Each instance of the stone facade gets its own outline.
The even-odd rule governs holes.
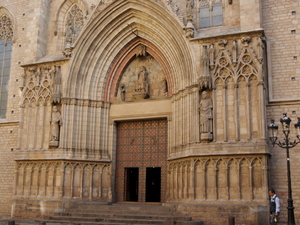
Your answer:
[[[299,108],[299,94],[297,90],[299,75],[299,37],[298,33],[300,8],[298,0],[255,0],[251,1],[239,0],[151,0],[147,1],[129,0],[41,0],[37,1],[3,0],[0,4],[0,15],[9,31],[12,48],[7,96],[6,116],[0,120],[0,132],[2,136],[0,151],[1,160],[0,217],[25,218],[35,218],[69,207],[77,202],[101,202],[105,204],[129,200],[132,193],[125,191],[130,171],[140,173],[136,202],[152,202],[147,192],[148,172],[152,168],[161,168],[160,196],[158,201],[177,208],[208,224],[226,224],[228,216],[235,216],[237,224],[266,224],[268,220],[268,188],[275,188],[282,201],[282,222],[286,221],[287,215],[286,205],[287,191],[285,152],[278,147],[272,147],[267,138],[267,126],[271,118],[279,119],[284,111],[295,121]],[[296,173],[299,157],[296,146],[291,153],[292,180],[295,208],[300,207],[297,196],[300,179]],[[158,121],[162,121],[166,130],[156,131]],[[141,127],[148,126],[146,130],[134,126],[138,120]],[[300,223],[300,214],[295,210],[295,218]],[[8,37],[7,33],[0,38]]]

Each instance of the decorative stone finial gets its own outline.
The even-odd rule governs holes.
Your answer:
[[[251,42],[251,37],[245,37],[241,38],[242,45],[243,43],[245,47],[248,47],[250,42]]]
[[[201,90],[206,89],[210,90],[212,89],[212,85],[211,78],[209,72],[209,60],[207,52],[207,45],[203,45],[202,51],[201,64],[201,71],[199,79],[199,89]]]
[[[226,40],[223,39],[219,40],[218,44],[222,50],[226,48],[225,47],[227,44],[227,40]]]

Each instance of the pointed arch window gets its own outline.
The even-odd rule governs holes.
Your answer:
[[[82,10],[75,4],[70,8],[70,9],[67,14],[66,23],[65,22],[66,30],[66,41],[71,42],[69,43],[74,43],[77,38],[79,35],[84,25],[84,15]]]
[[[200,4],[199,7],[200,28],[204,28],[218,26],[223,25],[223,9],[222,0],[200,0],[199,3]]]
[[[8,84],[10,72],[11,56],[12,49],[13,27],[12,23],[10,19],[7,15],[3,14],[0,19],[0,118],[5,118],[6,114],[7,104],[8,88]]]

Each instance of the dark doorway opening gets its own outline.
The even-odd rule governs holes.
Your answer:
[[[125,168],[125,193],[125,201],[138,201],[138,192],[139,174],[139,168]]]
[[[146,202],[160,202],[161,200],[161,168],[159,167],[149,167],[147,168],[146,169]]]

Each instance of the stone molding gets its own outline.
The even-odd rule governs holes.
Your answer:
[[[64,199],[73,199],[73,198],[92,201],[102,201],[106,202],[112,200],[111,191],[111,185],[110,181],[111,167],[110,163],[88,162],[64,161],[17,161],[16,164],[15,174],[16,178],[15,190],[14,197],[20,199],[37,199],[57,199],[55,200]]]
[[[250,204],[256,204],[258,201],[265,202],[265,198],[264,193],[268,190],[267,181],[267,157],[260,155],[251,155],[247,156],[243,155],[214,156],[194,157],[178,160],[173,160],[168,162],[169,195],[168,196],[170,201],[174,200],[182,202],[194,202],[201,201],[204,203],[212,203],[225,202],[228,204],[235,204],[237,200],[242,200]]]

